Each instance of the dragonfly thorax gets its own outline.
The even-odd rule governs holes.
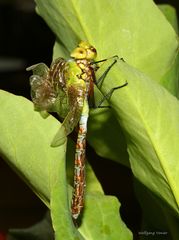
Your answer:
[[[91,62],[92,61],[90,61],[86,59],[79,59],[81,60],[76,60],[76,62],[78,66],[81,70],[82,74],[81,72],[81,78],[85,81],[87,81],[92,80],[93,82],[94,74],[94,68]]]
[[[81,73],[79,77],[81,79],[85,81],[86,85],[87,95],[89,96],[93,91],[93,85],[95,81],[95,76],[94,65],[90,60],[84,59],[78,59],[77,61],[76,59],[77,66],[81,69]]]

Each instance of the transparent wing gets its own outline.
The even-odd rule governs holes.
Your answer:
[[[46,64],[42,63],[37,63],[39,64],[35,64],[25,69],[28,71],[32,71],[33,73],[33,75],[38,75],[40,77],[46,78],[48,74],[49,70],[48,66]]]
[[[85,91],[83,86],[77,86],[73,85],[68,88],[68,93],[69,99],[70,109],[63,122],[59,130],[55,136],[51,144],[52,147],[56,147],[65,143],[66,139],[66,135],[67,137],[74,129],[77,125],[79,121],[83,107],[84,100],[85,96]]]
[[[57,94],[54,87],[52,83],[53,83],[50,79],[49,72],[49,68],[43,63],[38,63],[27,68],[27,71],[31,71],[32,69],[33,74],[30,78],[31,92],[31,97],[34,104],[34,107],[36,111],[43,112],[50,112],[56,100]]]

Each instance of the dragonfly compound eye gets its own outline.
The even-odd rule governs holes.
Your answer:
[[[94,47],[90,47],[90,48],[85,51],[87,51],[86,58],[87,59],[92,60],[96,58],[97,54],[97,52],[95,48]]]
[[[78,47],[76,48],[72,51],[71,56],[72,57],[76,59],[82,59],[86,58],[86,50],[85,49],[81,47]]]

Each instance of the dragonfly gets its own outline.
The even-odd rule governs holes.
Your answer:
[[[71,213],[74,223],[78,218],[84,206],[85,186],[86,188],[85,175],[86,144],[87,124],[89,113],[89,98],[93,95],[94,85],[96,83],[95,74],[98,68],[98,63],[108,60],[95,61],[97,54],[97,50],[91,44],[86,41],[81,41],[73,51],[72,51],[68,60],[60,57],[53,61],[50,67],[43,63],[39,63],[27,68],[27,71],[32,71],[34,75],[30,76],[31,93],[31,97],[34,104],[34,109],[42,114],[42,116],[46,116],[52,112],[56,112],[63,120],[62,124],[52,142],[52,146],[55,147],[64,143],[67,136],[73,131],[76,126],[78,126],[78,133],[75,150],[74,171],[74,175],[73,192],[71,204]],[[127,84],[124,84],[116,88],[121,88]],[[110,93],[116,89],[112,89]],[[111,68],[109,67],[106,72]]]

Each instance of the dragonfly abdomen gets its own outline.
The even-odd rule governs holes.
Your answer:
[[[83,111],[79,122],[79,127],[78,136],[76,144],[75,160],[74,173],[74,188],[72,200],[71,209],[73,219],[77,219],[80,214],[82,209],[84,205],[84,201],[85,187],[86,186],[85,179],[85,168],[86,148],[86,138],[87,130],[88,112],[89,110],[87,100],[86,98],[84,101]]]

